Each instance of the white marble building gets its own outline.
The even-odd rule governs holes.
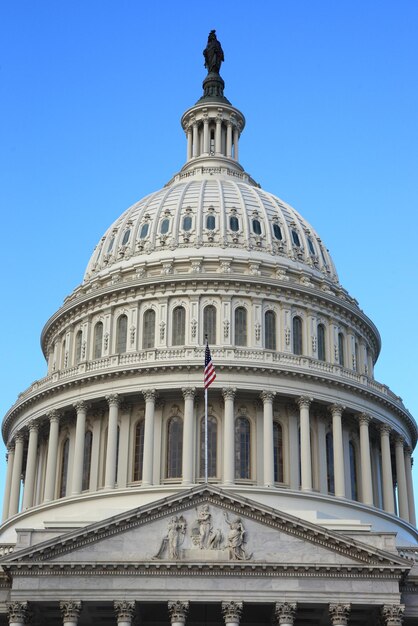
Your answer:
[[[211,34],[206,51],[207,74],[202,98],[181,117],[187,143],[187,162],[165,187],[134,204],[109,227],[94,251],[83,280],[43,328],[42,346],[48,366],[47,375],[22,393],[3,419],[3,436],[8,448],[7,480],[1,529],[0,624],[20,625],[161,624],[279,624],[283,626],[397,626],[418,624],[418,537],[411,472],[411,454],[417,440],[417,425],[397,395],[374,378],[373,369],[381,348],[378,330],[340,283],[331,257],[316,231],[293,208],[259,186],[239,163],[239,141],[246,119],[223,95],[218,42]],[[204,481],[204,417],[203,366],[204,338],[207,334],[218,376],[208,392],[208,483]]]

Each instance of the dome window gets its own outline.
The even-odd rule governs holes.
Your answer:
[[[300,247],[301,247],[301,245],[298,233],[297,233],[293,228],[291,232],[292,234],[292,239],[295,246]]]
[[[281,228],[280,228],[279,224],[275,223],[273,225],[273,232],[276,239],[280,241],[283,239],[282,234]]]
[[[130,236],[130,229],[128,229],[124,234],[123,236],[122,243],[123,246],[127,244],[129,240]]]
[[[167,233],[169,229],[169,225],[170,221],[168,218],[166,218],[162,220],[160,227],[160,234],[165,234]]]
[[[234,232],[237,232],[239,229],[239,221],[237,217],[235,216],[231,216],[230,219],[230,230]]]
[[[311,255],[315,256],[316,254],[316,252],[311,238],[309,237],[307,238],[309,250],[311,254]]]
[[[189,216],[185,216],[183,219],[183,230],[186,231],[190,231],[192,227],[192,218]]]
[[[254,234],[259,235],[261,235],[261,224],[259,220],[257,219],[253,219],[252,222],[252,226]]]
[[[209,230],[214,230],[215,228],[215,216],[213,215],[208,215],[206,219],[206,228]]]
[[[147,237],[149,229],[149,225],[148,223],[144,223],[141,228],[140,233],[140,239],[144,239]]]
[[[111,237],[113,238],[111,239],[107,250],[107,254],[111,254],[110,253],[112,250],[114,243],[115,237]]]

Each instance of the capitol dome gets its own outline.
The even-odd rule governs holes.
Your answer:
[[[239,163],[239,140],[245,124],[244,115],[226,99],[220,69],[224,54],[212,30],[205,53],[207,72],[201,98],[181,118],[187,144],[186,164],[164,187],[131,206],[110,226],[94,250],[82,281],[45,325],[40,342],[47,361],[47,375],[23,391],[3,419],[2,433],[9,452],[0,544],[3,571],[0,622],[7,611],[10,625],[23,626],[31,602],[46,626],[56,624],[61,611],[64,624],[92,624],[116,610],[118,624],[128,626],[138,610],[143,625],[164,623],[163,606],[173,626],[185,624],[190,603],[194,624],[218,623],[222,611],[226,624],[269,624],[273,605],[277,625],[287,626],[325,625],[346,626],[350,615],[357,626],[375,626],[383,616],[385,626],[412,626],[418,613],[417,530],[410,458],[418,436],[417,424],[396,393],[374,378],[374,366],[382,346],[377,328],[341,284],[326,246],[311,225],[289,205],[260,187]],[[203,369],[210,347],[217,379],[204,391]]]

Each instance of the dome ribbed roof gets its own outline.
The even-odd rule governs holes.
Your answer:
[[[249,176],[225,168],[201,167],[177,176],[166,187],[147,196],[130,207],[108,229],[97,246],[88,264],[84,278],[85,282],[117,271],[134,268],[136,264],[172,257],[174,249],[178,258],[211,257],[232,255],[243,259],[274,262],[289,268],[305,269],[315,274],[327,277],[334,282],[338,281],[336,270],[329,254],[312,226],[295,210],[277,197],[248,182]]]

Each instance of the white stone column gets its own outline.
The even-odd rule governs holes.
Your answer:
[[[171,622],[171,626],[182,626],[185,624],[189,608],[189,602],[179,601],[168,601],[168,610]]]
[[[59,433],[59,425],[60,415],[58,411],[54,410],[47,414],[50,423],[48,445],[46,471],[45,477],[44,500],[46,502],[53,500],[55,496],[55,492],[57,469],[58,443]]]
[[[5,486],[4,499],[3,506],[2,521],[4,521],[8,518],[9,512],[9,508],[11,492],[11,486],[13,470],[15,450],[14,445],[8,445],[7,448],[8,451],[6,455],[7,465],[6,481]]]
[[[193,444],[194,438],[194,401],[196,390],[194,386],[190,388],[182,388],[184,403],[183,443],[182,462],[182,483],[185,485],[191,485],[193,482],[193,460],[195,449]]]
[[[225,485],[231,485],[234,483],[235,475],[235,435],[234,412],[234,400],[236,393],[236,388],[224,388],[222,392],[224,400],[224,446],[223,450],[224,454],[224,465],[223,469],[224,477],[223,481]]]
[[[227,131],[226,140],[227,138],[226,145],[226,156],[230,158],[232,157],[232,125],[230,121],[227,124]]]
[[[406,479],[404,453],[404,442],[403,438],[398,436],[395,440],[396,477],[397,479],[398,503],[398,513],[401,518],[409,522],[409,514],[408,499]]]
[[[27,602],[18,602],[14,601],[6,604],[7,612],[8,612],[9,626],[23,626],[27,623],[28,615],[28,607]]]
[[[142,479],[142,486],[148,486],[153,484],[154,432],[154,416],[155,408],[156,390],[154,389],[143,390],[143,394],[145,399],[145,415],[144,438],[143,464]]]
[[[243,603],[241,602],[229,601],[231,602],[222,602],[221,608],[223,617],[224,617],[225,626],[239,626],[242,613],[243,609]]]
[[[300,443],[301,465],[301,489],[304,491],[311,491],[312,489],[311,449],[310,434],[310,421],[309,408],[313,398],[302,396],[296,400],[300,410]]]
[[[237,161],[239,160],[238,147],[239,136],[239,132],[238,128],[235,128],[234,131],[233,136],[234,134],[234,160]]]
[[[198,154],[198,127],[196,122],[195,122],[192,127],[193,131],[192,140],[192,156],[197,158]]]
[[[206,155],[210,154],[209,153],[209,120],[207,114],[204,118],[203,123],[203,153]]]
[[[192,132],[192,128],[190,125],[187,130],[187,161],[190,161],[193,155],[193,145]]]
[[[360,450],[361,472],[361,485],[362,503],[372,506],[373,504],[373,490],[371,464],[369,429],[371,418],[368,414],[363,413],[359,416],[360,438]]]
[[[21,480],[22,474],[23,461],[24,439],[23,433],[18,433],[15,437],[15,452],[11,484],[11,490],[9,508],[9,517],[10,517],[18,513],[19,508]]]
[[[77,495],[81,493],[82,489],[83,468],[84,454],[85,429],[86,417],[88,405],[83,399],[73,405],[77,412],[74,456],[72,480],[72,495]]]
[[[38,438],[38,431],[39,427],[37,421],[33,420],[29,425],[29,437],[27,457],[23,499],[22,510],[25,510],[33,506],[34,492],[37,456]]]
[[[342,414],[345,407],[337,404],[329,406],[332,416],[333,451],[334,469],[334,474],[335,496],[344,498],[346,496],[345,487],[344,456],[342,428]]]
[[[280,604],[279,602],[275,604],[275,618],[277,626],[293,626],[296,612],[297,608],[297,604],[295,603],[281,602]]]
[[[222,152],[222,144],[221,146],[222,141],[221,137],[222,137],[221,133],[222,127],[222,118],[219,114],[216,118],[215,139],[215,155],[220,155]]]
[[[382,476],[383,490],[383,506],[385,511],[394,514],[395,510],[393,488],[393,481],[391,457],[390,442],[390,434],[391,430],[388,425],[383,425],[380,427],[381,441]]]
[[[131,602],[124,600],[120,601],[114,601],[114,608],[118,626],[131,626],[134,617],[135,611],[135,601]]]
[[[118,415],[120,400],[118,394],[107,395],[106,398],[109,407],[108,420],[107,447],[106,452],[105,481],[105,489],[114,489],[116,484],[116,472],[117,452],[118,436],[117,438],[118,428]]]
[[[384,605],[381,611],[382,621],[384,626],[402,626],[405,608],[405,605]]]
[[[265,487],[274,486],[274,452],[273,429],[273,402],[275,394],[274,392],[263,391],[260,396],[263,402],[263,463],[264,485]]]
[[[410,523],[416,527],[415,501],[414,496],[414,491],[412,475],[412,469],[413,461],[411,456],[412,452],[412,447],[411,449],[409,446],[404,449],[405,459],[405,469],[407,489],[408,497],[409,519]]]
[[[331,621],[332,626],[347,626],[349,622],[349,618],[351,610],[351,604],[329,604],[329,613]]]
[[[63,621],[63,626],[77,626],[82,606],[82,602],[70,600],[60,602],[60,607],[62,615]]]

